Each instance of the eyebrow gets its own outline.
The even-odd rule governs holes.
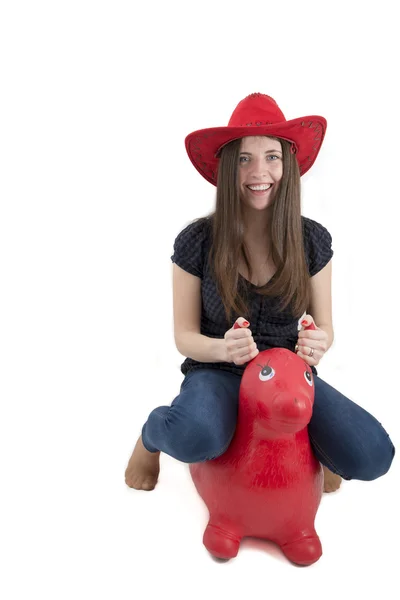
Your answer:
[[[265,154],[271,153],[275,152],[274,153],[278,152],[282,154],[283,153],[279,150],[269,150],[264,152],[266,153]],[[251,155],[253,154],[249,152],[247,152],[243,151],[245,152],[240,152],[240,154],[244,154]]]

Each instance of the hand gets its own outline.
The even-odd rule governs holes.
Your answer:
[[[295,352],[310,366],[317,366],[328,348],[328,334],[323,330],[317,327],[311,315],[305,315],[301,323],[303,327],[299,334]],[[315,329],[304,330],[304,327],[308,327],[312,322],[314,325]],[[310,357],[311,349],[313,349],[313,355]]]
[[[259,353],[256,344],[253,339],[251,330],[247,327],[251,324],[242,317],[238,317],[232,328],[227,331],[224,336],[227,358],[227,362],[232,362],[238,366],[250,361]]]

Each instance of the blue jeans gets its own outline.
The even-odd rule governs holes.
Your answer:
[[[160,406],[152,411],[142,430],[142,437],[145,448],[151,452],[161,451],[185,463],[194,463],[212,459],[224,453],[233,438],[237,420],[239,391],[241,376],[222,370],[202,368],[189,371],[181,384],[180,393],[169,406]],[[336,390],[318,376],[314,375],[315,389],[315,398],[312,418],[308,426],[310,441],[316,457],[321,463],[344,479],[373,480],[387,473],[394,457],[395,449],[385,429],[372,415]]]

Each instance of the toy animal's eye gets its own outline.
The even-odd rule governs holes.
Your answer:
[[[311,373],[307,370],[304,374],[305,379],[310,386],[311,387],[313,383],[312,377]]]
[[[274,369],[268,366],[264,366],[259,375],[259,377],[261,381],[265,381],[270,380],[273,376],[274,378],[275,373]]]

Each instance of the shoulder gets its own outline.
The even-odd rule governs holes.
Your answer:
[[[302,216],[302,221],[303,233],[305,240],[309,240],[314,242],[318,242],[318,240],[331,238],[331,234],[329,232],[327,228],[320,223],[308,217]]]
[[[177,235],[174,242],[174,252],[170,259],[179,266],[190,273],[199,277],[203,277],[203,269],[206,253],[206,247],[210,232],[210,221],[209,217],[201,217],[187,224]]]
[[[332,244],[332,237],[327,228],[320,223],[307,217],[302,216],[303,237],[304,243],[305,255],[309,270],[310,276],[314,275],[322,269],[331,259],[333,255]]]
[[[209,232],[210,225],[210,221],[209,217],[201,217],[192,221],[183,228],[177,235],[176,239],[182,242],[189,243],[203,241],[207,236]]]

